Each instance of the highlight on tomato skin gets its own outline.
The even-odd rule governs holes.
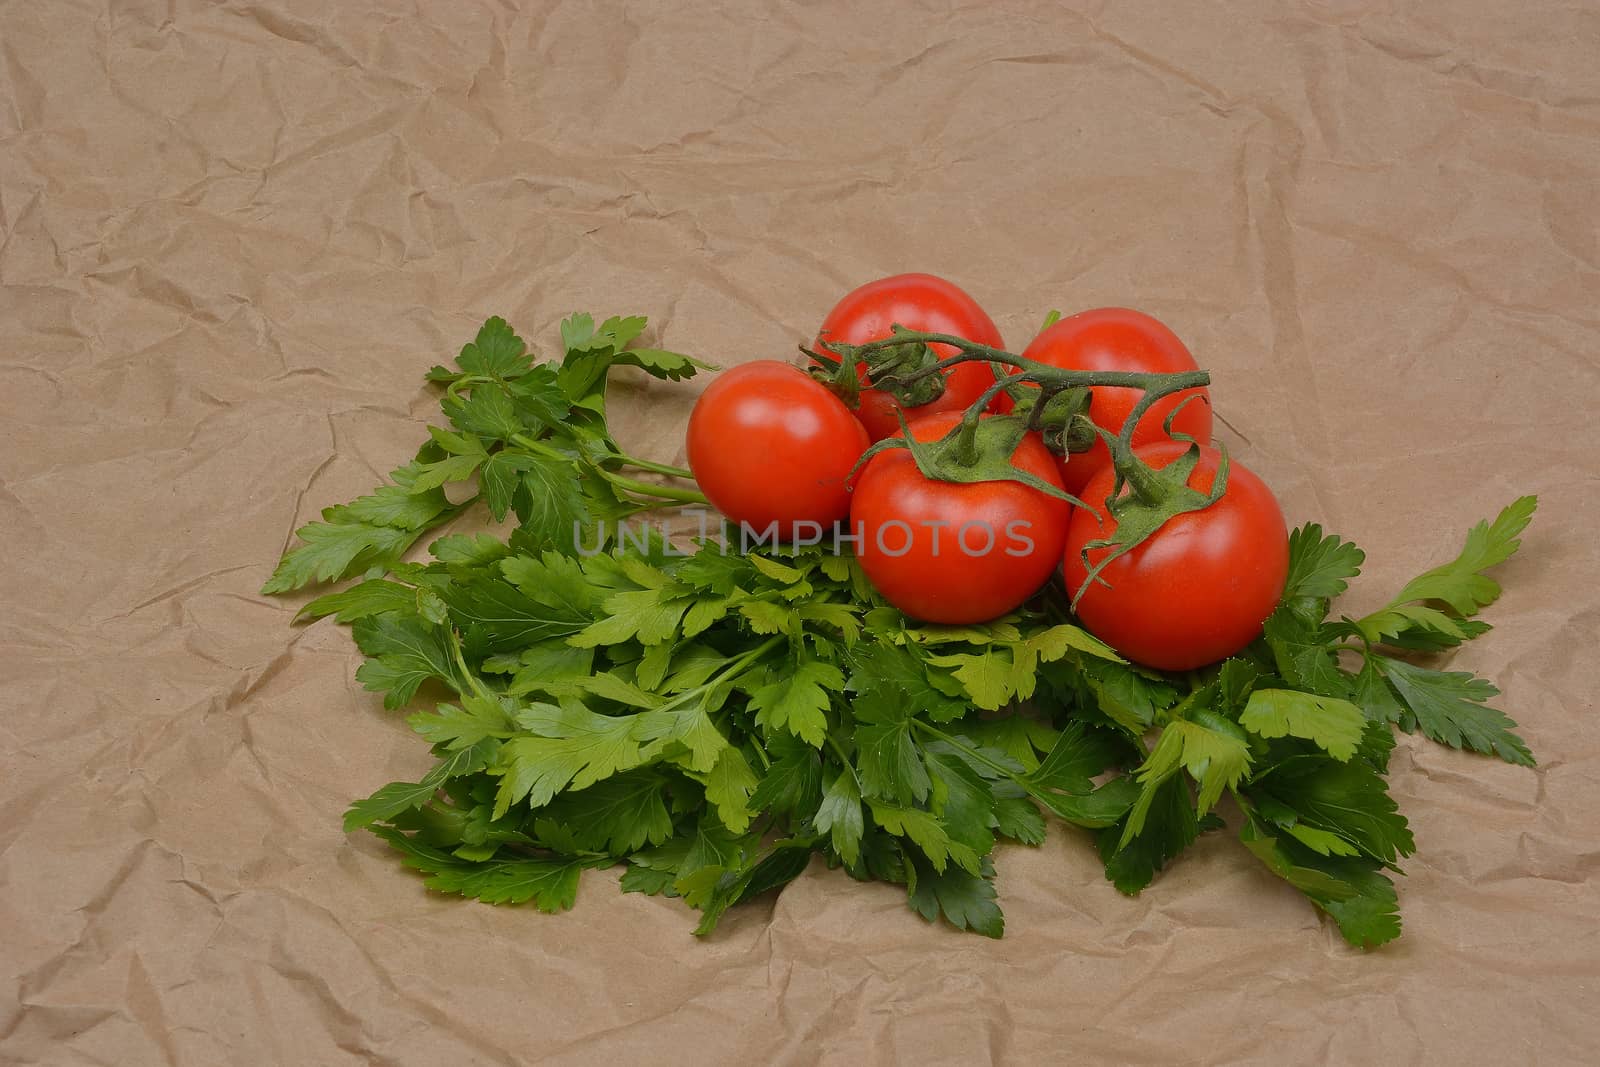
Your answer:
[[[1288,576],[1288,529],[1276,498],[1261,479],[1230,456],[1227,489],[1219,501],[1204,509],[1172,517],[1145,542],[1109,563],[1077,602],[1076,614],[1086,629],[1129,659],[1144,666],[1171,671],[1190,670],[1225,659],[1253,641],[1276,606]],[[1101,517],[1083,508],[1074,509],[1066,539],[1062,573],[1068,593],[1076,595],[1086,579],[1083,546],[1115,531],[1115,521],[1101,506]],[[1221,458],[1217,448],[1205,447],[1188,481],[1189,487],[1209,493]],[[1137,456],[1159,470],[1180,457],[1188,446],[1170,441],[1134,450]],[[1081,496],[1097,506],[1113,489],[1114,472],[1107,466],[1090,479]],[[1108,549],[1090,550],[1091,564],[1107,556]]]
[[[1200,369],[1189,349],[1170,328],[1154,317],[1130,308],[1106,307],[1083,311],[1063,318],[1039,333],[1023,352],[1024,357],[1061,368],[1074,370],[1176,373]],[[1154,403],[1136,425],[1132,442],[1135,448],[1172,439],[1164,427],[1167,416],[1177,410],[1171,429],[1205,445],[1212,440],[1213,416],[1208,389],[1200,388],[1177,392]],[[1109,433],[1119,434],[1143,393],[1139,389],[1102,387],[1091,390],[1090,419]],[[1097,439],[1090,450],[1061,458],[1061,477],[1067,491],[1079,496],[1091,477],[1111,462],[1105,442]]]
[[[1005,343],[993,321],[973,297],[951,282],[929,273],[905,273],[878,279],[852,290],[828,313],[818,332],[815,349],[830,353],[829,343],[861,344],[890,337],[894,324],[910,330],[951,334],[1002,350]],[[945,393],[930,403],[904,409],[909,420],[945,411],[964,411],[996,380],[988,365],[977,361],[956,365],[946,373]],[[874,442],[900,433],[899,402],[888,392],[863,387],[855,414]],[[988,409],[1003,413],[1011,408],[1009,399],[1001,396]],[[934,350],[941,359],[958,353],[951,346],[935,345]],[[863,384],[868,383],[864,364],[857,365]]]
[[[851,505],[846,480],[870,441],[860,423],[836,395],[797,367],[774,360],[758,360],[731,368],[719,374],[698,399],[690,415],[686,439],[689,466],[704,495],[727,519],[761,529],[774,522],[789,531],[797,521],[829,526],[847,516]]]
[[[971,624],[990,620],[1016,609],[1051,579],[1063,550],[1071,506],[1066,501],[1013,481],[958,483],[931,480],[922,474],[908,450],[892,449],[875,455],[857,477],[851,508],[851,531],[861,539],[855,549],[860,566],[876,590],[902,613],[926,623]],[[1029,434],[1013,453],[1013,464],[1052,485],[1059,485],[1053,456],[1037,436]],[[916,440],[937,441],[960,421],[960,412],[927,415],[909,424]]]

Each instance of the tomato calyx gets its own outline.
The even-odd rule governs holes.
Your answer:
[[[1013,390],[1014,408],[1019,414],[1035,408],[1038,413],[1030,422],[1040,433],[1047,448],[1061,456],[1090,451],[1098,438],[1096,428],[1089,416],[1093,390],[1083,387],[1061,389],[1056,392]],[[1062,318],[1062,313],[1055,308],[1047,313],[1035,335],[1046,331]],[[1026,396],[1016,395],[1026,392]]]
[[[946,384],[943,371],[947,369],[934,349],[921,339],[901,340],[902,336],[912,332],[894,324],[889,338],[866,345],[829,343],[827,354],[800,346],[802,353],[819,365],[810,369],[810,373],[853,407],[858,404],[862,382],[859,368],[863,364],[872,387],[890,395],[903,407],[921,407],[944,395]]]
[[[1133,431],[1146,412],[1163,397],[1210,384],[1205,370],[1172,373],[1068,370],[947,334],[911,331],[895,327],[890,338],[853,346],[833,345],[843,363],[865,362],[870,367],[880,351],[937,344],[955,347],[957,354],[921,366],[890,371],[873,381],[876,388],[902,388],[939,375],[961,362],[988,362],[997,379],[943,439],[917,443],[909,432],[878,442],[862,456],[861,464],[881,450],[908,448],[921,472],[930,479],[957,482],[1014,480],[1100,515],[1099,508],[1013,467],[1009,457],[1025,434],[1037,431],[1057,454],[1086,451],[1097,438],[1105,441],[1115,473],[1114,488],[1103,503],[1116,525],[1113,534],[1083,547],[1087,577],[1072,600],[1074,608],[1090,584],[1107,584],[1100,575],[1107,564],[1146,541],[1171,518],[1213,505],[1226,491],[1228,462],[1225,448],[1210,492],[1194,490],[1186,484],[1200,457],[1200,442],[1173,428],[1173,420],[1192,397],[1177,405],[1162,424],[1169,438],[1189,444],[1183,456],[1158,471],[1134,454]],[[1117,435],[1093,423],[1088,414],[1092,388],[1133,387],[1142,394]],[[980,418],[987,406],[1003,391],[1014,399],[1014,414]],[[1090,551],[1106,551],[1098,563],[1089,564]]]
[[[1047,447],[1057,455],[1088,452],[1099,438],[1095,425],[1089,418],[1092,390],[1082,387],[1064,388],[1052,393],[1036,390],[1017,390],[1025,395],[1019,398],[1013,393],[1016,413],[1030,415],[1030,425],[1038,431]]]
[[[921,474],[932,480],[959,483],[974,483],[990,481],[1013,481],[1080,507],[1090,507],[1085,502],[1030,472],[1016,467],[1011,458],[1030,430],[1027,417],[1017,415],[978,417],[985,407],[981,402],[976,404],[943,437],[933,441],[920,441],[915,438],[901,412],[902,435],[875,442],[861,457],[856,466],[856,472],[878,453],[895,449],[907,449]]]
[[[804,372],[834,393],[853,412],[860,407],[860,394],[863,387],[856,363],[852,360],[843,360],[833,355],[808,348],[803,344],[798,346],[801,353],[812,361],[812,365],[803,368]]]
[[[1187,483],[1201,456],[1201,445],[1184,434],[1172,434],[1175,439],[1189,441],[1185,452],[1163,468],[1153,468],[1133,453],[1129,439],[1135,419],[1129,421],[1123,435],[1114,437],[1101,431],[1112,453],[1115,475],[1112,490],[1103,503],[1116,525],[1112,536],[1085,542],[1080,555],[1087,571],[1071,602],[1074,611],[1086,591],[1094,584],[1108,585],[1100,575],[1106,566],[1153,536],[1167,521],[1181,514],[1202,510],[1220,500],[1226,491],[1230,461],[1225,444],[1217,446],[1221,458],[1209,493],[1191,488]],[[1098,561],[1090,563],[1091,552],[1106,551]]]

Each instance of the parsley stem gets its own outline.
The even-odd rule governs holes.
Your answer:
[[[532,437],[524,433],[515,433],[508,440],[527,451],[557,459],[565,458],[560,452],[551,447],[543,441]]]
[[[1024,784],[1021,777],[1010,768],[988,757],[976,748],[966,744],[955,737],[920,719],[912,718],[911,722],[917,727],[957,749],[974,761],[980,763],[1019,784]]]
[[[1168,723],[1184,718],[1192,704],[1194,704],[1201,691],[1201,687],[1196,686],[1175,705],[1161,714]]]
[[[824,736],[827,744],[831,747],[840,760],[845,769],[849,772],[856,785],[858,793],[862,792],[860,779],[853,764],[835,737],[831,733]]]
[[[688,690],[659,706],[656,710],[673,708],[713,689],[727,680],[743,671],[750,663],[765,654],[784,641],[782,637],[772,637],[757,647],[727,659],[722,667],[718,669],[714,677],[698,686]]]
[[[709,505],[710,501],[704,494],[694,489],[655,485],[622,476],[596,466],[595,470],[603,478],[615,486],[631,493],[673,501]]]
[[[682,479],[693,480],[693,473],[688,469],[660,463],[639,458],[619,452],[613,454],[613,458],[625,466],[663,475]]]
[[[463,679],[480,698],[492,702],[496,698],[482,683],[476,674],[467,665],[459,635],[453,626],[447,628],[447,637],[455,663],[462,673]]]
[[[669,500],[655,500],[636,503],[635,507],[613,514],[616,519],[628,518],[640,514],[667,508],[674,508],[682,506],[680,502]]]

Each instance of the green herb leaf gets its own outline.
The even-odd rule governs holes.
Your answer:
[[[563,789],[580,790],[614,774],[640,766],[651,756],[641,737],[642,715],[608,716],[596,714],[573,699],[558,705],[532,704],[518,715],[517,724],[533,736],[512,738],[502,746],[497,764],[488,770],[501,778],[493,812],[496,818],[503,816],[512,804],[527,799],[532,808],[542,807]]]
[[[1059,818],[1075,825],[1093,829],[1108,827],[1120,822],[1142,795],[1142,789],[1131,777],[1117,776],[1086,794],[1072,794],[1037,791],[1031,793]]]
[[[1527,744],[1512,730],[1517,724],[1503,713],[1485,703],[1500,692],[1490,683],[1465,672],[1444,672],[1416,666],[1392,658],[1374,657],[1404,706],[1416,719],[1424,734],[1435,741],[1457,748],[1469,748],[1478,752],[1495,755],[1507,762],[1532,767],[1536,762]]]
[[[475,656],[519,649],[543,640],[577,634],[589,621],[588,617],[578,614],[565,604],[540,603],[506,582],[487,577],[451,584],[441,594]]]
[[[827,713],[832,698],[830,694],[842,691],[845,681],[842,671],[830,664],[809,660],[797,664],[788,676],[778,676],[751,694],[750,705],[756,714],[756,722],[770,732],[786,730],[818,749],[823,745],[828,727]]]
[[[1099,831],[1097,841],[1107,877],[1121,893],[1135,895],[1150,884],[1156,874],[1170,860],[1195,841],[1201,831],[1201,821],[1182,778],[1171,777],[1155,788],[1152,798],[1146,805],[1141,832],[1129,839],[1126,830],[1131,814],[1120,823]]]
[[[743,833],[749,826],[754,814],[747,806],[758,781],[744,756],[738,748],[730,746],[722,749],[705,781],[706,798],[714,807],[720,820],[734,833]]]
[[[829,836],[835,851],[845,864],[854,867],[859,857],[864,831],[864,820],[861,791],[850,768],[846,767],[829,782],[824,793],[823,801],[813,820],[816,830]]]
[[[509,390],[502,385],[485,385],[474,386],[466,399],[459,396],[446,397],[441,406],[445,414],[456,427],[465,433],[498,440],[507,440],[527,429],[536,429],[525,425],[516,410]]]
[[[543,457],[531,457],[520,466],[520,481],[512,495],[512,505],[522,529],[533,544],[553,546],[570,553],[576,544],[579,533],[589,525],[591,516],[576,468],[569,462]]]
[[[463,347],[456,361],[464,373],[502,379],[510,379],[525,373],[531,368],[531,361],[526,355],[526,345],[503,318],[496,316],[485,321],[472,342]]]
[[[1023,796],[997,796],[994,805],[997,832],[1007,838],[1028,846],[1037,846],[1045,840],[1046,827],[1043,815],[1031,800]]]
[[[822,762],[818,752],[807,744],[779,734],[768,741],[767,750],[774,758],[766,773],[750,796],[749,805],[756,810],[783,813],[809,811],[822,800]],[[818,826],[819,832],[828,832],[828,827]]]
[[[1337,759],[1343,761],[1353,758],[1367,723],[1361,709],[1349,701],[1287,689],[1261,689],[1252,692],[1238,722],[1242,727],[1264,738],[1291,736],[1309,739]]]
[[[1049,754],[1027,778],[1030,785],[1040,788],[1074,794],[1086,794],[1093,789],[1092,778],[1105,770],[1116,758],[1115,751],[1103,735],[1088,729],[1080,722],[1074,721],[1063,728]]]
[[[1305,691],[1330,696],[1344,696],[1345,679],[1338,667],[1333,646],[1328,643],[1315,625],[1288,607],[1280,607],[1265,621],[1263,635],[1279,674],[1292,686]]]
[[[391,611],[408,611],[414,609],[416,602],[416,589],[380,578],[362,582],[346,590],[317,598],[303,607],[300,613],[303,617],[316,618],[332,614],[338,623],[349,623],[359,619]]]
[[[570,642],[577,647],[613,646],[629,640],[637,640],[642,644],[654,644],[669,638],[675,634],[689,604],[687,599],[663,599],[672,595],[668,589],[641,589],[613,593],[605,599],[600,619],[573,636]]]
[[[347,833],[370,826],[374,823],[391,821],[401,813],[421,806],[431,800],[447,780],[482,770],[493,756],[497,745],[491,741],[481,741],[469,747],[460,749],[438,763],[417,783],[389,783],[364,800],[353,803],[344,815],[344,829]]]
[[[648,844],[661,844],[673,834],[673,823],[665,802],[665,778],[651,770],[637,770],[617,774],[579,790],[567,791],[554,798],[544,811],[554,822],[570,831],[575,844],[584,849],[620,855],[635,851]]]
[[[994,870],[990,862],[984,859],[975,873],[960,867],[940,869],[924,861],[913,859],[917,869],[915,880],[907,887],[911,907],[931,923],[942,914],[958,930],[973,930],[991,938],[1002,938],[1004,931],[1004,918],[996,900],[997,894],[993,884]]]
[[[615,360],[616,364],[636,366],[657,378],[675,381],[683,380],[693,376],[697,369],[716,369],[711,365],[682,354],[657,349],[635,348],[620,353]]]
[[[1501,511],[1493,523],[1480,522],[1469,531],[1463,550],[1455,560],[1424,573],[1407,584],[1392,603],[1398,604],[1412,601],[1433,600],[1446,602],[1460,616],[1469,617],[1495,601],[1501,593],[1500,585],[1481,572],[1506,560],[1520,547],[1519,537],[1531,520],[1537,505],[1536,496],[1523,496]]]
[[[1341,836],[1380,862],[1391,864],[1415,851],[1415,844],[1407,822],[1386,790],[1386,783],[1371,767],[1361,762],[1340,763],[1317,756],[1306,756],[1284,761],[1250,784],[1251,795],[1268,797],[1295,813],[1300,821]]]
[[[1324,600],[1335,598],[1345,592],[1348,579],[1359,575],[1366,554],[1360,548],[1332,534],[1324,535],[1321,525],[1309,523],[1291,532],[1289,540],[1290,555],[1288,575],[1282,597],[1286,600],[1301,598]]]
[[[527,555],[517,555],[501,561],[501,573],[529,599],[560,611],[562,617],[575,620],[589,618],[597,597],[577,562],[556,552],[546,552],[538,558]]]
[[[402,707],[412,699],[423,682],[434,677],[458,692],[467,692],[470,686],[457,669],[445,630],[419,618],[391,613],[359,619],[352,628],[357,647],[370,659],[357,670],[356,677],[371,691],[386,691],[384,706],[390,709]]]
[[[998,718],[965,720],[959,724],[960,731],[984,746],[1002,753],[1011,760],[1026,774],[1040,767],[1041,754],[1050,752],[1059,741],[1060,732],[1046,722],[1023,713],[1017,713]]]
[[[512,507],[515,496],[521,484],[523,472],[540,462],[538,458],[523,452],[501,451],[490,457],[479,472],[480,486],[483,498],[492,518],[497,522],[503,521]]]
[[[452,750],[474,747],[487,738],[508,738],[518,731],[513,719],[515,703],[507,698],[466,694],[459,705],[440,704],[434,712],[419,712],[407,717],[408,725],[432,744],[443,745]]]
[[[1147,814],[1162,786],[1182,767],[1199,783],[1198,814],[1206,813],[1225,789],[1235,787],[1248,768],[1251,757],[1247,745],[1237,738],[1191,721],[1179,719],[1172,722],[1163,730],[1155,748],[1136,773],[1143,790],[1127,821],[1121,844],[1125,847],[1144,827]]]
[[[951,839],[967,847],[980,856],[988,854],[994,848],[995,800],[990,785],[959,752],[941,742],[929,747],[926,758],[931,780],[930,808],[939,819]]]
[[[1066,661],[1053,673],[1075,688],[1081,687],[1086,694],[1086,700],[1109,720],[1136,737],[1141,736],[1155,721],[1157,714],[1171,706],[1177,700],[1177,689],[1168,680],[1152,677],[1132,667],[1092,658],[1076,663]]]
[[[508,547],[504,542],[490,534],[481,533],[473,535],[451,535],[439,538],[428,546],[430,553],[441,563],[470,567],[483,566],[494,562],[508,555]]]
[[[1240,831],[1241,840],[1268,868],[1302,891],[1314,904],[1334,919],[1346,941],[1360,947],[1373,947],[1398,937],[1401,930],[1395,886],[1367,859],[1333,856],[1321,856],[1297,842],[1273,836],[1252,819]]]
[[[416,835],[408,835],[387,827],[374,826],[369,828],[402,854],[405,865],[426,874],[425,886],[436,891],[459,894],[493,904],[517,904],[532,901],[540,911],[551,913],[568,910],[575,901],[579,874],[583,864],[572,860],[536,859],[496,859],[478,862],[467,861],[423,843]]]
[[[927,797],[931,784],[913,729],[913,709],[904,702],[904,696],[893,691],[881,689],[859,695],[855,703],[857,758],[861,788],[866,797],[883,799],[903,805],[922,802]]]
[[[367,523],[309,523],[295,532],[304,544],[288,551],[261,590],[265,595],[288,592],[316,582],[335,580],[374,566],[397,561],[421,535],[419,530],[402,527],[372,525]]]
[[[950,862],[974,875],[980,871],[980,855],[976,850],[954,839],[945,825],[931,812],[915,808],[902,807],[869,800],[868,804],[875,822],[887,832],[893,835],[907,838],[921,850],[936,871],[942,872]]]
[[[850,688],[862,694],[888,693],[916,708],[931,721],[937,723],[954,721],[966,714],[968,707],[964,702],[937,688],[931,682],[928,670],[917,652],[907,647],[884,642],[875,642],[859,649],[851,660]]]

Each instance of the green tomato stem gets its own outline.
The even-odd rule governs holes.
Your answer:
[[[1174,373],[1068,370],[949,334],[913,331],[900,331],[887,338],[854,347],[854,355],[858,358],[879,349],[909,343],[941,344],[959,349],[958,353],[929,366],[891,379],[894,384],[909,384],[924,377],[941,373],[961,363],[980,361],[1014,366],[1026,374],[1017,381],[1031,381],[1042,386],[1053,385],[1058,389],[1096,386],[1137,388],[1161,396],[1184,389],[1204,386],[1210,383],[1209,373],[1203,370]]]
[[[1098,428],[1115,467],[1134,495],[1145,505],[1161,506],[1170,493],[1153,469],[1133,454],[1132,435],[1141,418],[1162,398],[1183,391],[1209,385],[1210,374],[1203,370],[1175,373],[1067,370],[950,334],[899,330],[888,338],[854,347],[856,359],[882,348],[910,343],[939,344],[957,348],[957,354],[907,374],[889,378],[888,384],[905,385],[932,374],[941,374],[958,364],[979,361],[1016,367],[1019,372],[1000,379],[969,408],[968,415],[973,425],[984,408],[1002,391],[1014,391],[1023,384],[1036,385],[1041,392],[1029,421],[1029,429],[1040,429],[1038,414],[1049,397],[1068,389],[1106,387],[1134,388],[1143,393],[1117,435]]]

